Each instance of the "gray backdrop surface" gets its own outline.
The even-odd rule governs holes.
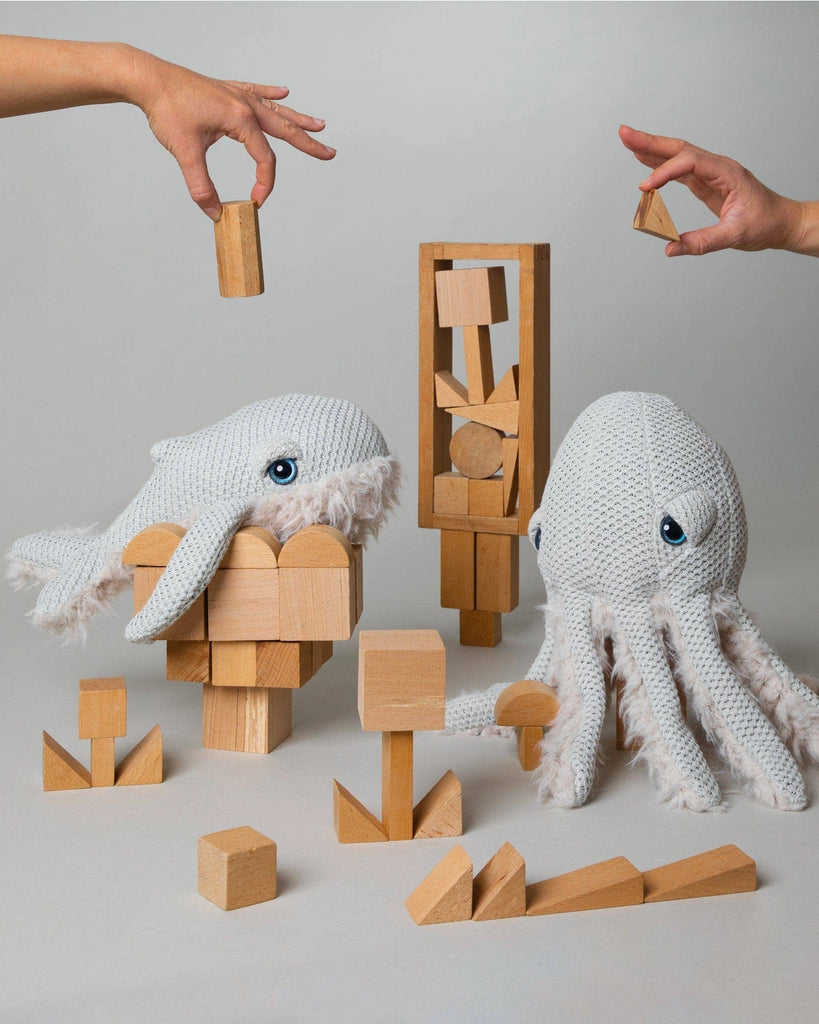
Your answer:
[[[552,428],[555,446],[585,405],[613,389],[656,390],[674,397],[722,443],[735,463],[750,519],[750,552],[742,595],[795,669],[819,671],[816,623],[819,261],[777,252],[666,260],[662,243],[630,229],[644,171],[616,138],[619,123],[678,136],[732,155],[785,195],[816,198],[819,10],[815,4],[0,3],[0,32],[128,42],[213,76],[289,84],[293,106],[326,118],[337,160],[325,165],[278,144],[278,185],[260,215],[267,290],[261,299],[219,299],[211,225],[187,197],[181,175],[135,108],[109,106],[50,113],[0,122],[0,328],[5,353],[2,416],[3,544],[34,529],[110,521],[148,477],[152,442],[199,428],[256,399],[292,391],[340,395],[366,407],[406,467],[403,508],[368,552],[365,627],[439,627],[448,645],[450,692],[523,676],[540,642],[542,585],[527,545],[522,548],[521,607],[505,619],[503,645],[491,652],[459,649],[455,614],[438,608],[438,535],[416,529],[417,244],[421,241],[549,241],[552,245]],[[85,649],[50,644],[23,621],[33,597],[2,592],[3,653],[0,1017],[10,1020],[261,1020],[623,1020],[812,1020],[819,991],[811,961],[819,906],[813,872],[819,813],[775,815],[733,792],[726,815],[687,816],[656,807],[645,774],[612,750],[600,797],[571,814],[542,809],[507,744],[420,736],[418,794],[450,766],[463,779],[468,830],[462,842],[478,867],[507,839],[525,855],[531,881],[623,853],[643,868],[734,841],[759,860],[762,889],[754,896],[525,921],[417,930],[401,902],[452,842],[339,848],[330,829],[330,780],[334,775],[377,810],[379,744],[359,728],[355,705],[356,644],[352,640],[295,700],[295,735],[268,758],[201,751],[197,686],[164,682],[161,647],[130,647],[122,637],[129,601],[94,627]],[[76,679],[123,674],[129,678],[131,740],[160,720],[167,739],[168,780],[157,789],[48,795],[40,791],[39,730],[45,728],[79,757],[88,755],[76,738]],[[273,904],[225,915],[195,894],[196,836],[248,822],[278,841],[283,893]],[[211,150],[210,167],[224,200],[246,196],[254,168],[240,147],[225,140]],[[699,226],[711,218],[680,185],[663,191],[679,230]]]

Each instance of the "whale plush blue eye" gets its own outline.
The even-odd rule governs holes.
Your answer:
[[[267,473],[274,483],[284,485],[292,483],[297,477],[298,471],[296,460],[286,458],[277,460],[268,467]]]
[[[534,544],[537,550],[539,550],[541,541],[541,529],[542,528],[538,527],[535,533],[534,540]]]
[[[685,533],[681,526],[671,516],[666,516],[662,521],[660,527],[661,538],[667,543],[674,546],[678,546],[685,542],[687,538]]]

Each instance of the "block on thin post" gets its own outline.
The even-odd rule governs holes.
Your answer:
[[[526,916],[525,861],[517,850],[507,841],[474,878],[473,889],[473,920],[480,921]]]
[[[656,868],[643,874],[645,889],[644,902],[648,903],[731,894],[756,890],[756,863],[736,846],[731,844]]]
[[[466,423],[455,431],[450,441],[449,452],[452,465],[464,476],[476,479],[483,479],[493,476],[501,467],[503,462],[502,433],[496,428],[476,423]]]
[[[124,677],[84,679],[79,682],[79,739],[122,737],[126,736],[127,704],[127,693]]]
[[[223,203],[221,216],[214,226],[220,296],[225,297],[245,297],[263,294],[264,286],[258,215],[258,207],[254,201],[235,201]]]
[[[472,915],[473,889],[473,868],[471,859],[461,846],[457,845],[444,857],[405,901],[405,905],[416,924],[420,925],[469,920]]]
[[[441,606],[446,608],[473,609],[475,605],[475,534],[470,531],[450,530],[440,530],[441,567],[441,585],[440,600]]]
[[[641,904],[643,900],[643,876],[625,857],[619,857],[531,885],[526,887],[527,915],[532,916]]]
[[[508,314],[504,268],[500,266],[453,270],[443,270],[435,272],[435,287],[437,299],[438,320],[440,327],[489,325],[507,320]]]
[[[278,557],[282,545],[268,530],[257,526],[248,526],[237,531],[219,565],[219,569],[275,569],[278,564]]]
[[[392,731],[437,730],[444,728],[446,671],[446,650],[437,630],[364,630],[359,634],[358,709],[364,731]]]
[[[436,475],[433,484],[433,508],[436,513],[444,514],[469,515],[469,491],[470,479],[457,472],[453,471],[447,471]]]
[[[475,609],[493,612],[510,612],[519,604],[519,538],[515,535],[506,535],[478,533],[476,537],[476,596]]]
[[[200,838],[198,846],[198,892],[224,910],[231,910],[271,900],[277,896],[277,848],[275,842],[249,826],[209,834]]]

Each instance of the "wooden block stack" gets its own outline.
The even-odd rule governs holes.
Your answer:
[[[249,826],[244,826],[201,836],[198,847],[198,890],[201,895],[226,911],[232,910],[275,899],[277,895],[277,847],[275,842]]]

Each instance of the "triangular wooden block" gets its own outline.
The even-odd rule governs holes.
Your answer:
[[[727,845],[710,851],[656,868],[643,874],[645,891],[644,902],[651,903],[664,901],[722,895],[756,890],[756,866],[754,861],[734,845]]]
[[[519,365],[515,364],[505,373],[501,380],[487,400],[488,404],[492,404],[502,402],[510,402],[518,400],[519,396]]]
[[[450,769],[415,807],[413,812],[414,826],[414,839],[462,835],[463,830],[462,817],[462,792],[461,785],[454,773]]]
[[[446,411],[465,419],[502,430],[508,434],[517,435],[519,426],[519,401],[490,404],[448,407]]]
[[[123,759],[117,767],[115,784],[119,786],[160,784],[163,780],[163,741],[160,727],[158,723]]]
[[[518,456],[519,450],[519,440],[514,437],[503,437],[502,442],[503,463],[504,515],[513,515],[517,504],[519,484]]]
[[[334,827],[339,843],[383,842],[388,840],[386,832],[381,824],[370,811],[336,780],[333,779],[333,799]]]
[[[447,854],[404,902],[415,923],[420,925],[469,920],[472,914],[473,867],[471,860],[463,848],[458,844]]]
[[[533,916],[641,904],[643,900],[643,876],[624,856],[609,860],[531,885],[526,886],[527,916]]]
[[[641,199],[634,217],[633,228],[656,237],[671,241],[679,241],[680,237],[674,225],[662,198],[657,190],[653,190],[641,195]]]
[[[435,373],[436,406],[445,408],[449,406],[468,404],[468,393],[466,388],[450,373],[446,371],[440,371]]]
[[[501,726],[545,726],[551,723],[557,713],[559,706],[554,689],[540,681],[532,680],[521,680],[505,688],[495,702],[494,713],[496,723]]]
[[[473,920],[480,921],[525,916],[526,909],[525,860],[511,844],[507,842],[496,853],[474,879],[473,892]]]
[[[90,788],[91,784],[90,772],[47,733],[43,731],[43,791],[55,791]]]

